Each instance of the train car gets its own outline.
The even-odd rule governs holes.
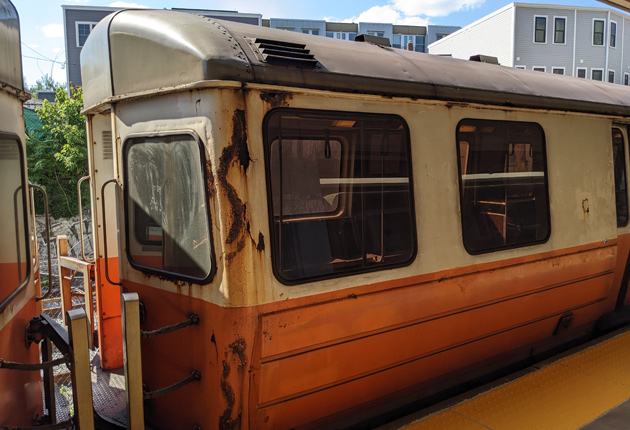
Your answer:
[[[378,41],[348,42],[167,11],[127,10],[114,13],[96,25],[81,53],[92,175],[104,162],[113,177],[91,185],[98,216],[107,221],[95,224],[98,260],[119,263],[101,267],[106,278],[141,298],[141,327],[146,334],[197,316],[197,322],[173,333],[142,338],[142,381],[148,393],[184,380],[177,391],[158,397],[145,393],[146,424],[156,428],[336,428],[369,421],[374,416],[432,395],[591,334],[599,321],[626,310],[629,238],[627,181],[630,89],[622,86],[415,53],[380,45]]]
[[[24,101],[30,98],[23,86],[19,24],[19,18],[16,10],[9,0],[0,0],[0,98],[0,174],[2,185],[0,189],[0,235],[2,242],[0,249],[0,360],[24,363],[39,363],[39,349],[37,344],[26,344],[25,329],[31,317],[39,314],[41,308],[35,298],[40,293],[33,228],[32,208],[26,170],[24,122],[22,109]],[[39,372],[28,372],[0,368],[0,426],[30,426],[42,413],[42,389]]]

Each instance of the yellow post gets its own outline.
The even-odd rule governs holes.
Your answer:
[[[88,346],[88,336],[87,317],[84,309],[78,309],[67,311],[67,317],[72,358],[72,372],[71,372],[73,391],[73,397],[75,422],[80,430],[94,430],[93,401],[92,397],[91,374],[89,353]]]
[[[127,418],[127,428],[130,430],[144,430],[144,425],[143,390],[142,383],[141,346],[140,342],[141,338],[140,327],[139,297],[137,293],[124,293],[122,296],[122,314],[123,348],[124,368],[127,400],[126,404]]]
[[[68,256],[68,243],[66,235],[61,235],[56,237],[57,254],[58,262],[58,271],[60,290],[62,310],[62,315],[67,315],[67,312],[73,309],[72,303],[70,275],[70,270],[62,266],[60,262],[60,256]],[[51,276],[49,276],[49,289],[52,284],[51,281]],[[67,326],[69,323],[67,319],[64,322]]]

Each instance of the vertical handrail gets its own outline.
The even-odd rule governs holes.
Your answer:
[[[41,296],[36,297],[36,301],[44,300],[51,294],[52,290],[52,265],[51,260],[50,237],[51,231],[50,233],[49,211],[47,194],[45,190],[41,187],[35,184],[29,183],[29,188],[38,190],[42,192],[44,200],[45,228],[46,234],[47,254],[48,276],[48,289],[46,293]]]
[[[84,233],[82,211],[82,204],[81,185],[84,180],[90,180],[90,176],[85,176],[80,178],[77,184],[78,203],[79,213],[80,233],[80,237],[81,255],[84,260],[91,263],[95,263],[95,257],[90,258],[86,257],[85,253],[84,238]]]
[[[90,360],[88,348],[88,341],[87,318],[84,308],[75,310],[69,310],[66,314],[67,319],[70,345],[70,351],[72,355],[72,363],[71,374],[73,390],[74,416],[79,430],[94,430],[93,400],[92,395],[91,377]]]
[[[139,304],[139,297],[137,293],[123,293],[121,299],[123,342],[124,371],[126,390],[127,429],[132,430],[144,430],[144,414],[142,377],[140,315]]]
[[[105,189],[108,184],[113,183],[117,184],[116,179],[111,179],[104,182],[101,188],[102,220],[103,218],[103,232],[104,252],[105,270],[105,274],[107,281],[111,284],[120,286],[123,284],[120,280],[117,282],[112,281],[109,276],[108,253],[107,242],[108,244],[107,235],[107,230],[106,221],[107,217],[105,199]]]
[[[67,256],[68,252],[68,245],[67,236],[61,235],[56,237],[56,241],[58,262],[58,273],[60,292],[62,315],[66,315],[68,311],[73,310],[72,299],[70,270],[62,265],[61,258],[63,256]],[[68,320],[64,321],[66,327],[68,324]]]

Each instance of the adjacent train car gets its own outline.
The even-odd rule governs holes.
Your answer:
[[[142,339],[143,382],[149,392],[185,379],[195,370],[202,376],[173,393],[145,401],[146,420],[154,428],[339,428],[439,392],[509,364],[516,363],[590,333],[603,316],[625,309],[629,239],[627,182],[630,89],[621,86],[409,52],[369,43],[347,42],[166,11],[126,10],[110,15],[95,27],[81,55],[92,175],[104,164],[113,178],[91,183],[98,221],[95,225],[98,260],[113,262],[98,268],[115,285],[119,275],[123,292],[137,292],[142,302],[142,327],[146,332],[199,315],[199,322],[174,333]]]
[[[0,356],[1,360],[25,363],[39,363],[39,349],[37,344],[26,345],[25,329],[30,319],[41,312],[36,299],[39,290],[39,277],[36,267],[36,245],[32,235],[33,225],[26,168],[23,102],[31,97],[23,89],[19,24],[17,11],[9,0],[0,0],[0,106],[0,183],[0,235],[2,242],[0,249]],[[30,372],[0,369],[0,426],[30,426],[36,418],[42,415],[42,390],[39,372]]]

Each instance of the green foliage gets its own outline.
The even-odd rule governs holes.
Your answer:
[[[41,78],[37,80],[35,85],[29,87],[28,91],[37,99],[39,91],[46,91],[51,90],[49,91],[55,90],[61,86],[61,84],[54,81],[52,75],[44,74]]]
[[[55,105],[45,100],[42,107],[36,111],[43,125],[42,130],[33,132],[27,139],[27,146],[29,177],[31,181],[43,187],[48,195],[50,212],[53,217],[69,217],[78,214],[76,185],[80,177],[87,175],[87,156],[85,122],[85,117],[80,113],[83,103],[82,92],[81,88],[74,89],[71,97],[64,89],[56,87]],[[36,193],[36,207],[38,214],[43,212],[43,199]]]

